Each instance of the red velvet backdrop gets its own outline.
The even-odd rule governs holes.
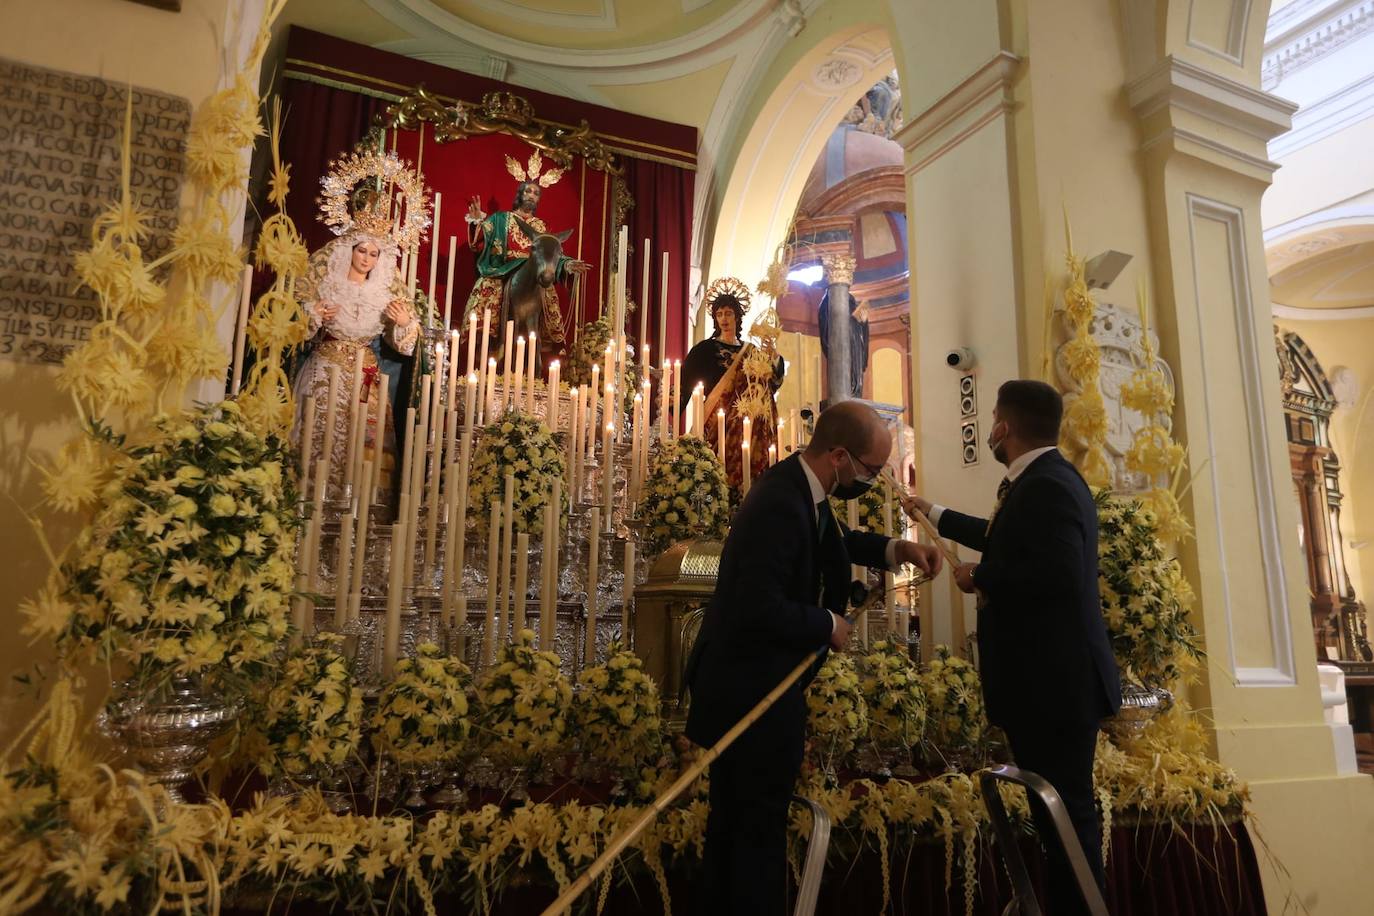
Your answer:
[[[282,139],[282,157],[292,165],[293,190],[287,208],[313,251],[332,236],[317,220],[316,191],[330,160],[352,148],[391,100],[421,85],[450,105],[455,98],[477,103],[486,92],[506,89],[531,101],[537,117],[572,125],[584,119],[614,153],[634,205],[628,217],[632,262],[627,283],[632,300],[639,301],[643,283],[642,239],[652,239],[649,333],[655,363],[665,356],[657,351],[662,252],[669,252],[667,327],[667,357],[685,356],[690,241],[696,141],[695,129],[544,94],[384,52],[294,27],[287,44],[283,91],[288,113]],[[468,200],[477,194],[486,213],[511,208],[517,184],[505,168],[506,153],[524,165],[534,147],[509,134],[494,134],[441,144],[434,141],[432,129],[417,131],[388,132],[387,146],[421,167],[429,188],[442,194],[436,296],[442,313],[449,235],[458,236],[451,321],[457,326],[475,276],[473,253],[467,248],[465,214]],[[606,173],[590,168],[578,157],[557,184],[544,191],[538,213],[551,231],[573,230],[564,252],[590,262],[582,321],[593,320],[606,300],[614,254],[613,193]],[[430,241],[423,243],[417,279],[420,288],[428,288]],[[559,287],[569,339],[572,331],[570,288]],[[639,315],[626,319],[630,338],[638,338]]]

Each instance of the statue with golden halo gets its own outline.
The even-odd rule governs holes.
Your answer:
[[[536,149],[525,167],[508,155],[505,160],[508,172],[519,182],[512,210],[485,214],[476,195],[471,199],[466,217],[469,247],[476,253],[477,280],[469,296],[462,321],[475,310],[481,320],[488,321],[493,338],[491,355],[498,359],[504,346],[502,331],[507,320],[515,320],[517,335],[538,332],[541,352],[557,351],[566,338],[555,283],[588,271],[588,263],[564,256],[561,245],[571,235],[571,229],[555,234],[549,233],[544,222],[535,215],[543,191],[561,179],[562,169],[542,170],[542,156]],[[536,365],[542,361],[536,353]]]
[[[365,456],[383,463],[382,483],[389,484],[396,453],[393,422],[385,423],[385,441],[377,442],[373,400],[381,396],[377,389],[379,372],[388,373],[393,405],[400,378],[400,359],[413,353],[421,330],[398,270],[400,252],[419,242],[430,222],[428,195],[418,174],[392,152],[355,152],[331,164],[330,172],[321,179],[320,217],[337,237],[311,255],[308,269],[298,282],[296,293],[307,313],[312,346],[299,369],[293,387],[297,408],[292,440],[308,452],[311,469],[322,456],[326,437],[332,442],[325,498],[340,499],[348,449],[350,406],[358,353],[364,358],[358,416],[366,418]],[[339,375],[335,402],[330,402],[330,367],[337,367]],[[306,403],[313,396],[314,423],[306,423]],[[306,425],[312,429],[310,444],[299,442]],[[329,417],[335,426],[332,437],[325,436]],[[396,190],[395,207],[387,190]]]
[[[769,446],[777,443],[777,416],[775,394],[784,379],[785,364],[774,348],[776,319],[767,313],[755,323],[761,325],[758,344],[742,342],[740,332],[752,298],[748,287],[736,278],[719,278],[708,287],[705,303],[714,325],[713,335],[692,347],[682,365],[682,396],[684,407],[699,383],[705,395],[704,435],[715,451],[721,452],[719,412],[723,410],[725,434],[724,453],[727,478],[733,491],[740,489],[743,479],[742,447],[745,416],[750,418],[751,479],[756,481],[767,467]]]

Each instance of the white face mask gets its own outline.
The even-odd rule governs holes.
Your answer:
[[[1004,465],[1008,465],[1003,447],[1007,437],[1005,434],[994,442],[991,431],[986,443],[996,460]]]

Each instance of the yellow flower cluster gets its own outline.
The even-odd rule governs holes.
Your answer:
[[[1063,349],[1065,369],[1074,388],[1066,396],[1066,407],[1061,429],[1061,446],[1092,486],[1108,486],[1112,480],[1111,468],[1106,455],[1107,415],[1100,384],[1100,349],[1091,333],[1091,325],[1096,306],[1086,282],[1084,260],[1074,254],[1066,215],[1066,278],[1063,292],[1065,320],[1071,336]],[[1053,307],[1047,302],[1047,311]]]
[[[806,690],[806,701],[808,713],[807,728],[813,751],[823,766],[831,768],[854,749],[859,740],[867,734],[869,725],[868,711],[854,658],[849,653],[831,652]]]
[[[564,477],[566,467],[563,452],[559,449],[547,427],[540,421],[511,409],[494,422],[481,430],[476,443],[469,484],[470,514],[474,514],[478,528],[484,531],[489,523],[491,506],[504,500],[506,473],[514,476],[514,530],[538,536],[543,534],[543,512],[550,499],[553,479]],[[565,491],[561,497],[560,513],[567,511],[567,495]]]
[[[1095,493],[1098,515],[1099,590],[1103,612],[1121,676],[1146,685],[1168,687],[1203,656],[1197,633],[1187,617],[1194,597],[1177,559],[1169,557],[1159,533],[1155,515],[1141,500],[1114,496],[1104,489]]]
[[[601,317],[582,326],[570,351],[563,380],[567,385],[580,387],[590,384],[592,365],[604,365],[604,357],[607,346],[612,341],[611,320],[609,315],[604,313]],[[620,392],[622,403],[622,418],[615,418],[619,429],[623,416],[631,409],[634,396],[640,392],[644,369],[641,354],[639,358],[632,358],[627,366],[625,380],[625,391]],[[636,304],[631,299],[627,306],[630,313],[635,310]],[[601,379],[600,383],[605,386],[607,379]]]
[[[976,670],[968,661],[953,655],[948,646],[936,646],[931,660],[921,674],[921,686],[927,702],[926,741],[948,761],[957,761],[981,750],[988,727],[983,705],[980,679]]]
[[[691,436],[683,436],[659,448],[644,485],[645,546],[649,555],[656,555],[678,541],[693,537],[723,539],[729,518],[728,489],[724,468],[716,454],[702,438]]]
[[[633,652],[614,645],[606,664],[585,669],[580,673],[573,701],[572,719],[575,733],[584,761],[606,764],[623,774],[634,774],[646,763],[657,759],[663,751],[659,693],[656,683],[643,669],[642,660]]]
[[[481,710],[481,726],[490,742],[488,752],[492,759],[511,766],[527,765],[544,758],[565,747],[572,701],[572,687],[560,671],[558,655],[552,652],[534,650],[534,631],[526,629],[516,634],[512,642],[499,651],[494,665],[484,670],[476,687]]]
[[[387,685],[369,722],[374,745],[401,765],[421,765],[452,761],[465,750],[471,726],[467,693],[471,680],[471,672],[459,658],[447,656],[432,642],[417,646],[416,655],[398,662],[393,680]]]
[[[859,660],[860,687],[868,709],[870,738],[880,746],[915,747],[923,740],[926,723],[926,699],[921,687],[920,673],[904,645],[890,640],[877,640],[871,644],[870,651]]]
[[[260,726],[262,735],[249,741],[258,751],[258,766],[268,775],[284,775],[289,778],[344,765],[356,751],[361,741],[362,693],[353,684],[349,661],[337,651],[343,636],[332,633],[320,633],[316,644],[298,649],[286,657],[281,665],[280,677],[261,700],[260,714],[253,717]]]
[[[100,659],[121,657],[133,665],[135,681],[150,688],[173,676],[253,679],[262,673],[287,627],[287,610],[294,579],[295,498],[288,451],[280,440],[264,440],[250,430],[234,404],[228,402],[155,419],[143,444],[118,449],[119,440],[107,438],[108,450],[116,456],[109,481],[99,490],[103,508],[77,539],[67,558],[40,595],[21,604],[26,633],[53,639],[68,654],[94,651]]]

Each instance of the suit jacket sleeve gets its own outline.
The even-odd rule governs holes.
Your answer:
[[[981,552],[986,550],[988,519],[964,514],[947,508],[941,514],[938,526],[938,530],[941,535],[952,539],[964,546]]]
[[[990,596],[1006,595],[1029,599],[1063,597],[1066,591],[1078,591],[1081,583],[1086,536],[1073,497],[1064,484],[1052,478],[1039,476],[1027,479],[1017,489],[1014,516],[1005,519],[1013,549],[999,550],[979,563],[973,577],[977,586]]]
[[[883,535],[857,530],[847,531],[844,536],[844,543],[852,563],[875,569],[887,569],[886,558],[886,548],[891,539]]]
[[[809,536],[810,529],[801,518],[794,523],[778,525],[777,520],[790,515],[778,500],[770,500],[771,506],[758,503],[748,506],[748,517],[736,518],[736,527],[760,525],[758,531],[731,533],[747,537],[759,547],[752,552],[748,569],[739,578],[731,609],[736,636],[748,636],[804,652],[814,651],[828,642],[833,626],[832,614],[822,607],[792,600],[787,597],[796,579],[804,571],[797,568],[796,559],[803,553],[803,540]]]

